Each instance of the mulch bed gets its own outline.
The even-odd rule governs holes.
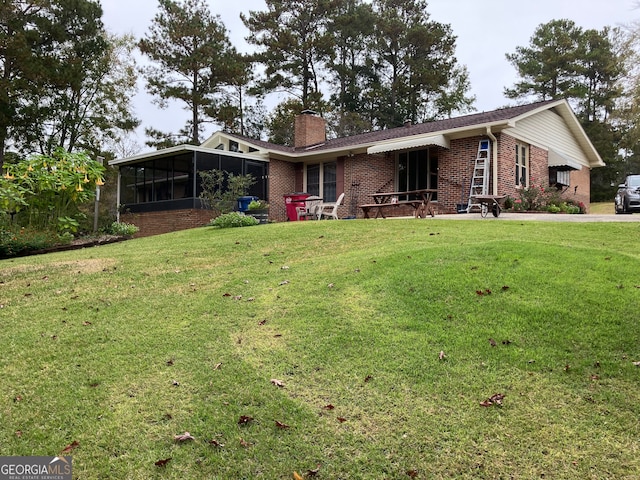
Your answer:
[[[79,238],[74,240],[69,244],[53,246],[45,249],[27,251],[21,252],[10,257],[0,257],[1,258],[12,258],[29,256],[57,252],[81,249],[125,241],[133,237],[130,236],[103,235],[98,237]]]

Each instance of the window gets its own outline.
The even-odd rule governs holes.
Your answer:
[[[529,163],[528,146],[523,144],[516,143],[515,150],[515,186],[528,187],[529,183]]]
[[[421,189],[438,189],[438,159],[434,151],[428,150],[416,150],[418,151],[405,152],[398,154],[398,161],[397,173],[398,181],[398,191],[407,191]],[[437,200],[437,194],[433,194],[432,200]]]
[[[311,195],[315,195],[321,197],[326,202],[334,202],[337,198],[337,162],[328,162],[321,164],[306,165],[306,186],[305,191]]]
[[[556,168],[549,168],[549,185],[555,185],[559,187],[566,186],[570,185],[570,170],[559,170]]]

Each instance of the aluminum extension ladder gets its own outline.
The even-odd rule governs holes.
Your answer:
[[[477,207],[482,211],[483,205],[475,200],[474,196],[484,195],[488,194],[490,170],[490,162],[491,144],[488,139],[484,139],[479,142],[477,155],[474,166],[473,174],[471,179],[471,183],[467,209],[467,213],[471,212],[472,208]]]

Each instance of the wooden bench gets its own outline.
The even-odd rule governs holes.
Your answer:
[[[376,214],[374,218],[383,217],[381,218],[386,218],[383,212],[383,208],[388,207],[397,207],[403,205],[411,205],[414,209],[414,214],[415,218],[425,218],[428,213],[433,217],[435,213],[432,205],[426,205],[423,200],[401,200],[393,203],[378,203],[359,205],[359,206],[363,211],[364,218],[371,218],[369,215],[370,210],[376,209]]]

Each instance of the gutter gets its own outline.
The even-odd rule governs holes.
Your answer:
[[[492,151],[493,155],[492,166],[493,182],[492,189],[493,195],[498,195],[498,167],[497,163],[498,159],[497,143],[497,139],[491,131],[491,127],[487,125],[486,130],[487,135],[491,139],[493,146]]]

